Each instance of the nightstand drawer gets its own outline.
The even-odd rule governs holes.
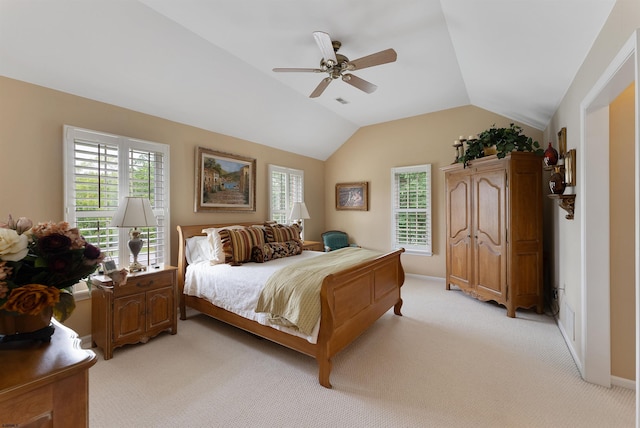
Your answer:
[[[324,246],[322,242],[316,241],[303,241],[303,250],[320,251],[324,251]]]
[[[173,283],[174,272],[170,271],[157,271],[153,275],[147,274],[143,274],[131,275],[127,277],[127,281],[125,285],[117,286],[118,290],[118,295],[127,294],[131,292],[137,292],[164,287],[171,286]]]

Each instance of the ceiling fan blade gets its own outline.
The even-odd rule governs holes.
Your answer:
[[[309,72],[320,73],[324,71],[320,69],[310,68],[273,68],[272,71],[277,72]]]
[[[349,70],[358,70],[369,67],[388,63],[396,61],[397,57],[397,52],[393,49],[387,49],[349,62]]]
[[[309,98],[315,98],[321,95],[333,79],[330,77],[326,77],[328,78],[324,78],[311,94]]]
[[[337,61],[331,38],[329,34],[321,31],[315,31],[313,35],[321,51],[323,58],[326,62],[332,61],[331,65],[337,64]]]
[[[373,92],[377,89],[377,86],[369,82],[354,75],[347,73],[342,76],[342,80],[347,83],[369,94]]]

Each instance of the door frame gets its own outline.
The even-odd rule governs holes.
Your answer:
[[[581,244],[582,330],[582,376],[586,381],[611,387],[610,306],[610,289],[609,262],[610,258],[609,213],[609,199],[602,196],[609,194],[609,104],[630,84],[635,81],[635,266],[636,314],[635,318],[636,352],[636,425],[639,419],[640,400],[637,377],[640,372],[640,215],[640,147],[639,127],[640,123],[639,97],[640,83],[640,64],[637,50],[640,34],[637,29],[614,58],[580,105],[580,139],[579,148],[583,161],[579,162],[578,181],[582,186],[582,192],[578,191],[579,205],[583,220],[581,224]]]

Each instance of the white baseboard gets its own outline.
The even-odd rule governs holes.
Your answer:
[[[569,350],[582,378],[584,379],[583,367],[573,346],[573,344],[566,332],[563,325],[560,321],[556,315],[555,319],[558,327]],[[620,387],[636,391],[636,381],[615,376],[611,376],[611,385]]]
[[[89,333],[89,335],[86,335],[79,338],[81,342],[81,347],[84,349],[90,349],[92,346],[92,337]]]
[[[556,323],[566,344],[575,363],[579,371],[582,378],[584,379],[584,375],[582,363],[579,358],[577,353],[573,345],[573,341],[572,341],[564,328],[563,324],[562,324],[557,316],[555,316]]]
[[[611,382],[612,386],[616,386],[632,390],[636,390],[636,381],[619,377],[615,376],[611,376]]]

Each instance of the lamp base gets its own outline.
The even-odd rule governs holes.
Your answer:
[[[129,248],[132,254],[134,259],[131,263],[128,269],[132,273],[146,270],[146,266],[142,265],[137,261],[138,255],[144,243],[139,237],[140,233],[135,227],[130,233],[131,238],[128,243]]]
[[[147,267],[147,266],[142,265],[136,261],[135,261],[131,263],[128,268],[129,272],[133,273],[134,272],[146,271]]]

